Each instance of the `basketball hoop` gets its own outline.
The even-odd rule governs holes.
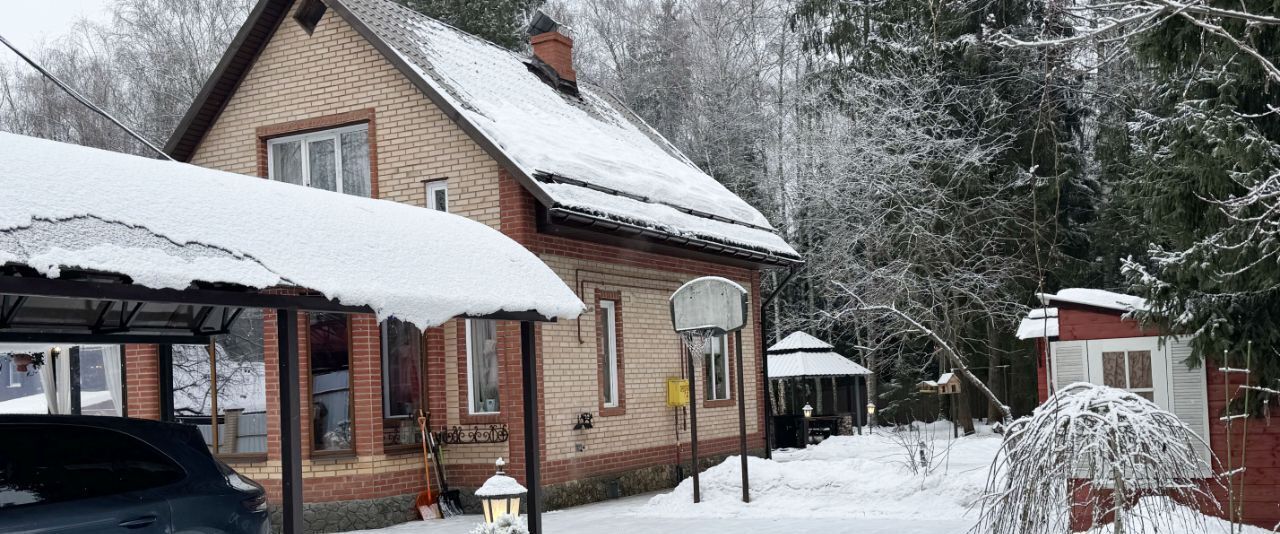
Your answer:
[[[710,345],[712,339],[724,334],[723,330],[717,327],[706,327],[680,331],[679,333],[685,347],[691,356],[695,356],[705,353]]]
[[[691,280],[675,291],[670,298],[672,325],[688,352],[685,375],[691,400],[688,404],[691,472],[694,504],[700,502],[697,405],[695,360],[710,352],[711,339],[731,333],[736,335],[737,394],[743,501],[750,502],[747,458],[746,419],[742,350],[743,345],[741,332],[746,325],[748,314],[748,291],[739,284],[725,278],[708,276]]]

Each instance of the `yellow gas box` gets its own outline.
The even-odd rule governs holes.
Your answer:
[[[687,379],[679,378],[667,378],[667,407],[683,407],[688,405],[690,400],[689,389],[689,383]]]

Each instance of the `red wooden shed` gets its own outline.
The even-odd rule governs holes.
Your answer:
[[[1043,307],[1031,311],[1018,327],[1018,338],[1036,341],[1038,401],[1045,402],[1053,391],[1077,381],[1123,388],[1145,397],[1178,416],[1210,444],[1202,453],[1217,457],[1211,462],[1218,474],[1241,467],[1240,450],[1246,451],[1243,479],[1243,521],[1260,527],[1273,529],[1280,521],[1280,425],[1269,425],[1266,421],[1250,420],[1246,445],[1239,420],[1231,427],[1234,457],[1227,458],[1228,427],[1221,419],[1229,398],[1244,380],[1233,375],[1231,385],[1224,384],[1224,376],[1212,362],[1192,367],[1186,363],[1192,352],[1187,341],[1141,325],[1129,315],[1146,307],[1142,298],[1097,289],[1069,288],[1054,294],[1039,294]],[[1225,491],[1219,497],[1223,510],[1228,508]]]

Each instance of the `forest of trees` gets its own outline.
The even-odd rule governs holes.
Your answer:
[[[1035,403],[1033,347],[1012,337],[1018,318],[1037,302],[1034,294],[1066,287],[1091,287],[1140,294],[1153,304],[1140,318],[1194,339],[1195,363],[1240,354],[1249,343],[1262,383],[1274,386],[1280,375],[1280,104],[1272,90],[1280,80],[1280,36],[1274,3],[1250,0],[1230,4],[1129,1],[1069,4],[1047,0],[399,0],[405,4],[517,51],[526,50],[520,29],[535,8],[543,8],[572,29],[579,79],[618,96],[706,171],[760,208],[808,261],[774,302],[771,340],[799,328],[830,341],[881,376],[876,387],[887,417],[910,409],[916,381],[956,367],[953,353],[1019,414]],[[64,37],[27,52],[154,142],[163,143],[251,6],[250,0],[115,0],[109,22],[79,24]],[[142,155],[144,148],[63,95],[31,69],[6,58],[0,62],[0,129]],[[962,404],[960,418],[998,416],[998,407],[977,398]],[[788,275],[777,271],[766,276],[767,293]]]

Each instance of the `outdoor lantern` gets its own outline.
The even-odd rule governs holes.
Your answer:
[[[866,407],[868,416],[871,416],[875,414],[876,410],[876,406],[873,402],[869,402]]]
[[[481,501],[486,524],[493,524],[504,515],[510,515],[514,518],[519,516],[521,499],[527,494],[527,489],[511,477],[506,475],[504,470],[505,462],[501,457],[495,462],[496,474],[490,478],[474,493]]]
[[[803,406],[802,410],[805,418],[811,418],[813,414],[813,407],[807,403]]]

